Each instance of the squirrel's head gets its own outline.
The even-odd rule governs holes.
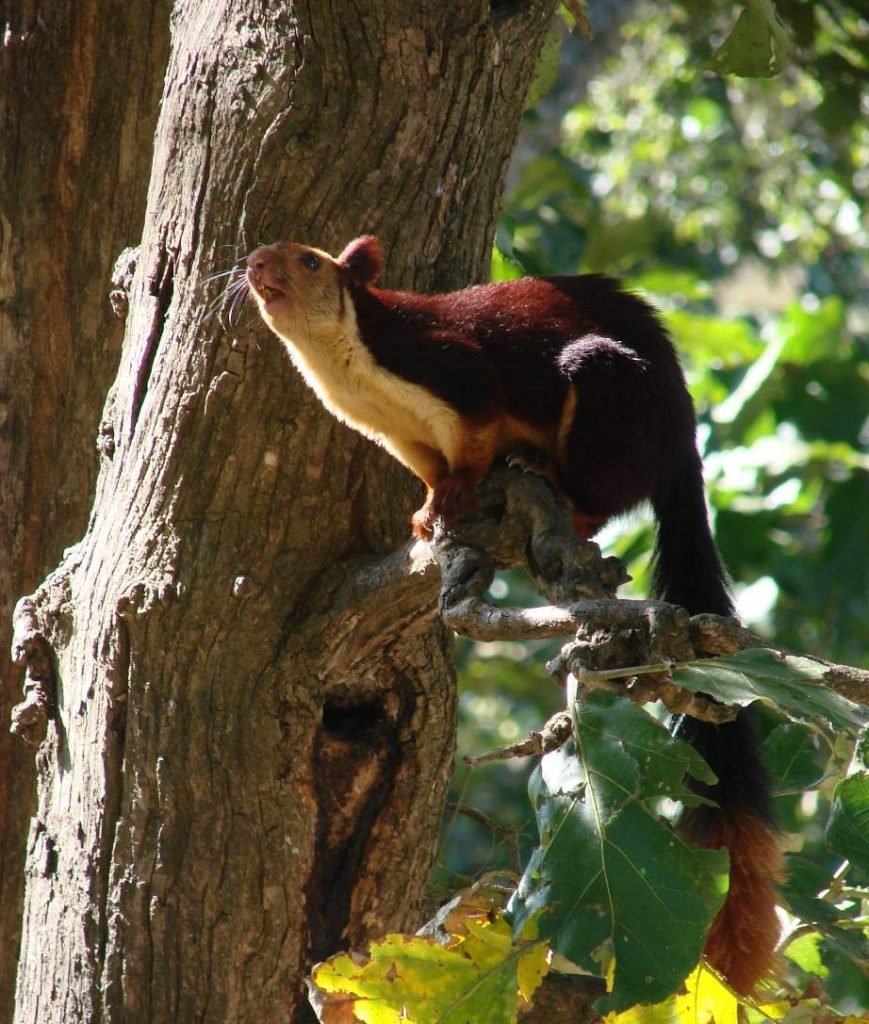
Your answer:
[[[382,271],[382,259],[378,242],[373,236],[363,236],[351,242],[337,258],[319,249],[291,242],[282,242],[259,247],[248,257],[246,274],[250,290],[266,323],[280,336],[292,341],[301,335],[333,330],[340,327],[346,316],[348,302],[352,302],[352,292],[373,283]]]

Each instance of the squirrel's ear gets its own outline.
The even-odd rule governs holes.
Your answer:
[[[363,286],[375,282],[382,271],[383,261],[378,240],[374,236],[366,235],[355,239],[348,244],[337,259],[337,263],[345,269],[352,284]]]

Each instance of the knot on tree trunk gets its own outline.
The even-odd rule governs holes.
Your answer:
[[[32,597],[24,597],[18,601],[13,616],[13,628],[12,661],[25,667],[24,700],[12,708],[10,731],[32,746],[38,746],[45,736],[48,721],[55,714],[56,691],[54,667],[50,645],[39,625],[36,604]]]

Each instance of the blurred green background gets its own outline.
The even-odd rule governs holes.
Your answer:
[[[865,199],[869,188],[869,4],[780,0],[774,5],[794,49],[777,50],[776,25],[760,66],[782,71],[766,78],[744,65],[753,37],[733,32],[740,4],[610,2],[588,4],[594,37],[589,43],[557,26],[541,63],[537,103],[528,110],[493,253],[492,278],[600,271],[621,276],[662,310],[682,357],[699,416],[711,515],[743,622],[780,645],[847,664],[869,667],[869,277]],[[457,771],[434,887],[450,892],[488,867],[519,867],[538,838],[525,789],[531,764],[510,762]],[[517,740],[563,705],[562,694],[546,674],[545,662],[560,646],[459,642],[461,683],[459,754],[478,753]],[[832,791],[831,765],[849,755],[807,729],[769,716],[763,719],[770,765],[779,789],[778,816],[793,851],[791,894],[794,905],[829,886],[841,862],[826,851],[823,831]],[[819,973],[835,1005],[854,1013],[869,1006],[869,983],[854,962],[848,935],[865,940],[865,870],[854,864],[839,879],[849,920],[839,942],[805,928],[790,968],[794,985]],[[652,519],[643,512],[609,527],[597,538],[606,552],[624,557],[635,582],[623,592],[646,594]],[[541,603],[521,573],[498,577],[492,596],[511,605]],[[748,5],[751,16],[771,5]]]

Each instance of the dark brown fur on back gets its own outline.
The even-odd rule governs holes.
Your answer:
[[[399,377],[420,384],[470,418],[497,408],[534,427],[546,428],[558,423],[568,388],[575,387],[579,398],[572,426],[570,448],[576,460],[564,476],[565,489],[584,513],[601,518],[623,513],[653,495],[658,482],[677,469],[694,443],[694,415],[672,344],[651,307],[608,277],[592,275],[533,279],[472,287],[452,294],[430,296],[370,288],[355,289],[354,298],[360,334],[378,363]]]

